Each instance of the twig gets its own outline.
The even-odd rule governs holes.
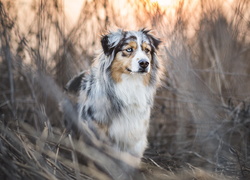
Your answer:
[[[3,46],[3,50],[8,69],[8,73],[10,89],[10,102],[12,107],[11,110],[13,116],[15,117],[16,113],[15,100],[15,95],[14,80],[12,66],[13,66],[12,59],[9,42],[10,42],[9,32],[6,30],[9,28],[8,25],[8,21],[11,21],[10,24],[13,25],[14,23],[10,20],[6,13],[4,8],[2,4],[0,6],[0,14],[1,24],[3,28],[1,39],[4,42],[2,43],[6,46]]]
[[[215,163],[212,161],[206,158],[205,158],[198,153],[196,152],[190,151],[186,151],[186,153],[192,154],[198,157],[199,158],[204,160],[211,164],[216,166],[217,167],[222,168],[224,167],[220,165],[216,163]]]
[[[162,167],[153,160],[154,159],[148,158],[154,165],[161,169],[165,169]]]
[[[68,136],[72,149],[73,149],[72,154],[72,155],[74,166],[76,177],[76,179],[80,180],[80,171],[77,157],[74,144],[72,138],[70,134]]]

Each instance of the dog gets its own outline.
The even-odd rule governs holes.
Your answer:
[[[118,30],[102,36],[101,39],[102,51],[95,60],[90,70],[83,72],[69,81],[65,88],[69,91],[78,92],[78,115],[80,121],[93,122],[109,137],[112,142],[114,147],[120,151],[127,152],[136,157],[141,158],[147,146],[147,134],[149,127],[150,112],[153,105],[154,97],[156,90],[160,83],[160,78],[162,73],[160,60],[157,56],[157,51],[161,42],[162,41],[152,35],[150,30],[143,29],[136,31],[132,31]]]

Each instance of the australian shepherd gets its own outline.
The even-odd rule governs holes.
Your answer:
[[[101,37],[102,53],[97,57],[90,70],[83,72],[71,80],[67,85],[68,91],[79,91],[78,104],[79,121],[95,122],[99,127],[111,140],[116,148],[121,151],[127,152],[139,158],[143,156],[144,151],[147,146],[147,134],[149,127],[150,112],[156,91],[157,86],[159,83],[161,71],[161,64],[157,57],[156,52],[161,41],[153,36],[148,30],[143,29],[138,31],[127,31],[119,30],[115,32],[111,32]]]

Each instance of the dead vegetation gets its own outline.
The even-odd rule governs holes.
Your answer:
[[[173,14],[155,5],[150,6],[148,1],[126,1],[126,6],[121,8],[130,10],[125,16],[116,5],[110,0],[94,1],[84,1],[81,12],[76,24],[70,26],[64,10],[64,3],[60,0],[47,1],[43,0],[32,1],[27,11],[26,17],[22,17],[22,6],[17,2],[9,0],[2,0],[0,4],[0,146],[0,179],[162,179],[248,179],[250,175],[250,99],[250,86],[249,82],[250,72],[250,35],[249,31],[250,15],[248,11],[249,4],[247,0],[229,2],[208,0],[199,2],[180,1]],[[117,154],[104,140],[100,141],[91,130],[85,127],[77,127],[75,123],[76,115],[74,107],[69,98],[63,91],[63,87],[69,79],[90,65],[96,49],[100,48],[99,37],[108,28],[115,27],[138,29],[144,26],[152,29],[165,42],[159,55],[165,62],[167,72],[162,87],[158,92],[151,120],[151,127],[149,135],[150,147],[146,150],[141,169],[133,166],[134,159],[126,154]],[[64,114],[61,113],[60,108],[64,110]]]

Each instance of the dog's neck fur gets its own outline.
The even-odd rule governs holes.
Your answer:
[[[125,74],[123,75],[122,76],[122,82],[116,84],[115,87],[116,95],[121,99],[125,106],[128,106],[128,108],[130,108],[129,106],[143,107],[150,106],[152,105],[153,92],[150,88],[149,86],[145,86],[143,82],[143,76],[145,75],[139,74],[128,74],[130,75]]]

